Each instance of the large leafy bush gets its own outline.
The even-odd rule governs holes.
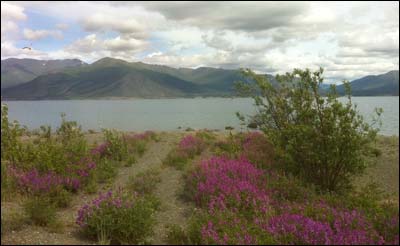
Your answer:
[[[334,85],[326,95],[322,96],[320,92],[320,86],[323,81],[323,69],[313,72],[307,69],[303,70],[296,69],[291,73],[276,76],[278,84],[274,85],[264,76],[256,74],[250,70],[243,70],[243,74],[255,83],[250,86],[250,84],[238,84],[242,92],[250,93],[254,99],[259,112],[255,118],[259,127],[274,145],[281,167],[311,183],[315,184],[323,190],[339,191],[350,187],[350,180],[353,175],[360,174],[368,166],[364,156],[373,153],[371,147],[378,130],[372,126],[378,122],[376,117],[372,124],[368,124],[358,112],[356,106],[352,103],[349,83],[345,82],[347,90],[347,103],[340,102]],[[379,117],[381,110],[375,110]]]

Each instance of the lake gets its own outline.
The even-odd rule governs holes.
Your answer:
[[[17,120],[30,129],[39,128],[40,125],[49,125],[54,129],[61,123],[60,113],[65,112],[68,120],[75,120],[86,130],[90,129],[99,130],[103,128],[112,128],[129,131],[160,130],[178,130],[178,126],[185,130],[188,126],[195,129],[223,129],[227,126],[232,126],[240,130],[240,122],[234,113],[238,111],[248,116],[256,111],[252,99],[247,98],[179,98],[177,99],[143,99],[121,100],[60,100],[38,101],[5,101],[9,106],[9,120]],[[399,135],[399,97],[352,97],[353,102],[357,103],[359,112],[369,121],[375,107],[381,107],[384,111],[382,118],[383,123],[380,134],[385,135]]]

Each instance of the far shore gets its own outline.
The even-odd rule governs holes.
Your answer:
[[[1,100],[2,102],[11,101],[68,101],[72,100],[77,101],[82,101],[109,100],[111,101],[116,100],[141,100],[145,99],[147,100],[170,99],[198,99],[221,98],[226,98],[230,99],[245,98],[251,99],[250,97],[230,96],[226,96],[220,95],[222,96],[192,96],[170,97],[109,97],[87,98],[52,98],[40,99],[30,98],[18,99],[12,98],[14,99],[2,98]],[[399,97],[399,95],[358,95],[356,96],[351,96],[354,97]],[[340,96],[343,97],[345,96]]]

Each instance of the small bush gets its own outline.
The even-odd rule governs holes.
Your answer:
[[[117,161],[121,161],[125,160],[128,155],[128,151],[127,144],[125,139],[120,132],[114,130],[104,129],[103,130],[104,137],[107,144],[106,148],[108,155],[113,159]]]
[[[55,223],[56,219],[56,212],[55,208],[53,204],[48,197],[33,196],[24,204],[24,210],[30,222],[32,222],[34,225],[45,226]]]
[[[117,173],[117,168],[118,166],[116,162],[111,160],[106,159],[102,159],[98,162],[96,170],[95,175],[97,182],[102,183],[110,182],[112,180],[116,177]]]
[[[17,231],[21,230],[27,222],[27,219],[22,213],[14,211],[6,215],[3,215],[2,213],[1,220],[2,225],[1,228],[1,232],[2,234],[6,232]]]
[[[135,176],[131,176],[129,181],[129,185],[127,185],[131,188],[129,189],[140,194],[141,195],[151,195],[157,186],[157,185],[161,180],[160,175],[160,171],[158,170],[152,169],[140,173]]]
[[[183,227],[174,224],[173,225],[169,225],[166,227],[167,233],[167,243],[171,245],[189,245],[190,243],[188,237],[186,233],[182,228]]]
[[[152,229],[155,222],[153,217],[156,207],[153,201],[131,195],[119,193],[114,193],[110,191],[108,193],[99,195],[97,199],[93,200],[91,204],[86,205],[79,210],[78,215],[77,222],[81,227],[84,234],[91,238],[103,241],[107,241],[118,244],[140,244],[144,243],[147,237],[152,234]]]
[[[60,208],[67,208],[69,205],[72,199],[72,197],[71,193],[64,189],[58,189],[53,191],[48,195],[51,203],[54,204],[55,207]]]
[[[174,167],[179,170],[183,170],[186,166],[188,162],[188,158],[185,154],[175,149],[168,153],[168,154],[163,163],[166,165],[173,167]]]

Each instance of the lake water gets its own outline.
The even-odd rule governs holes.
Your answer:
[[[246,115],[250,115],[256,111],[252,99],[244,98],[181,98],[177,99],[144,99],[122,100],[73,100],[29,101],[7,101],[9,108],[9,120],[17,120],[30,129],[39,128],[40,125],[50,125],[53,129],[60,125],[61,120],[60,116],[62,112],[66,113],[68,120],[76,120],[84,130],[91,129],[112,128],[129,131],[160,130],[177,130],[179,126],[183,129],[190,127],[196,129],[223,129],[228,125],[240,130],[240,122],[234,113],[238,111]],[[399,97],[353,97],[353,102],[357,103],[360,113],[365,116],[367,120],[371,119],[374,107],[382,107],[384,111],[382,118],[383,123],[380,134],[387,135],[399,135]]]

